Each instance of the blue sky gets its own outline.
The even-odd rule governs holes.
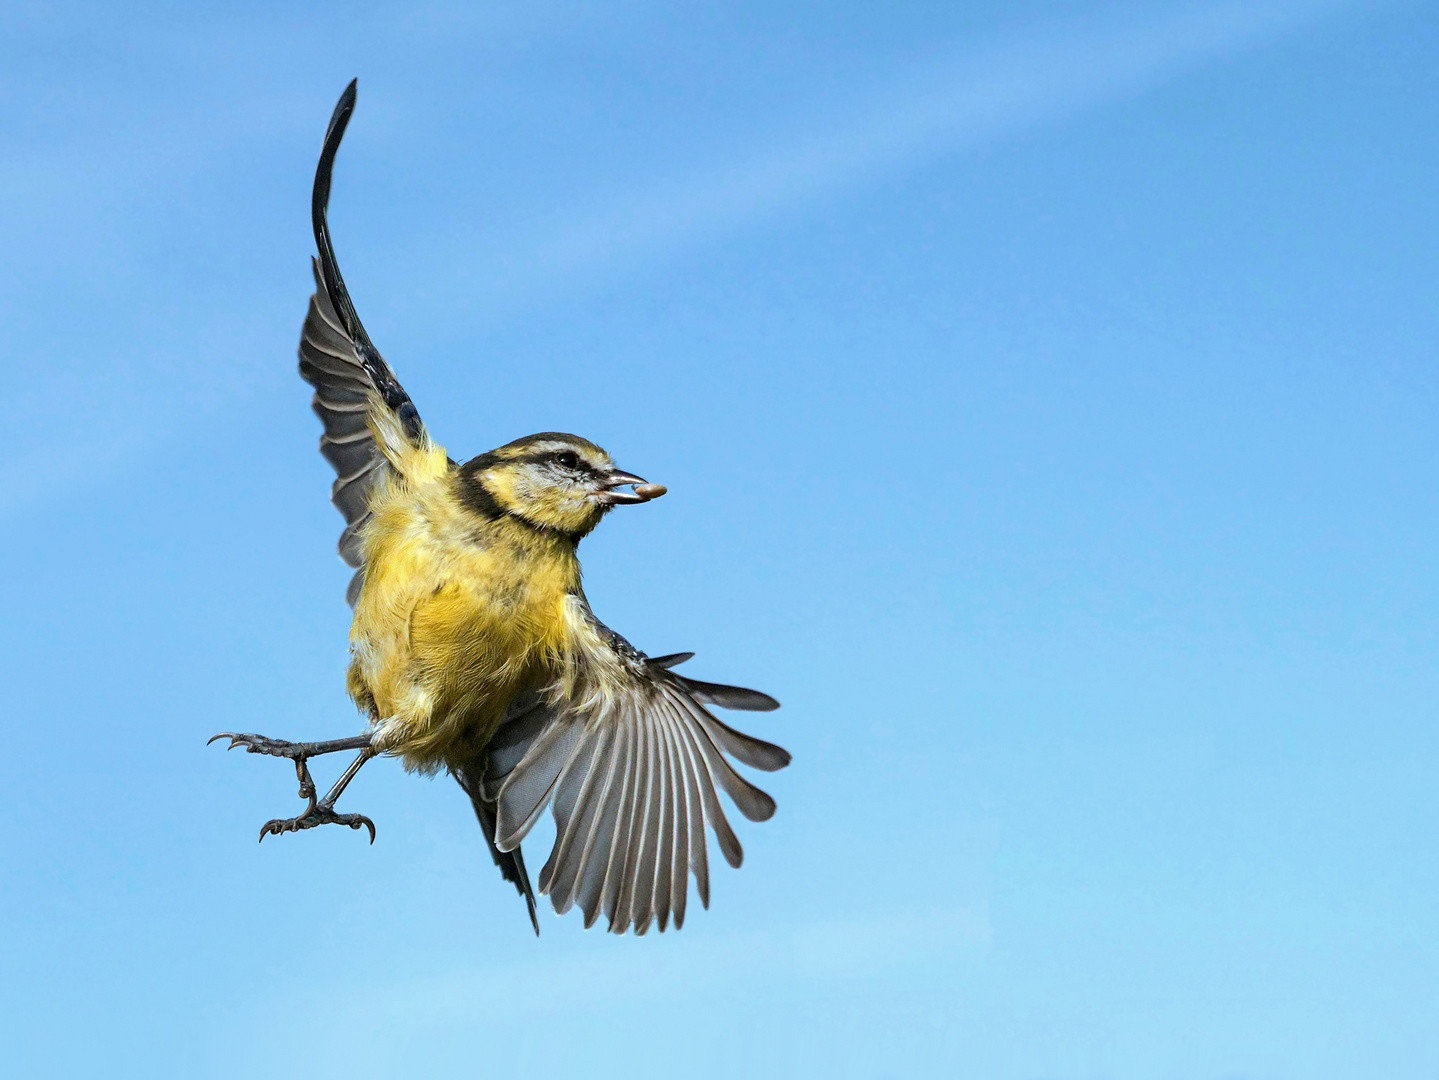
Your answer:
[[[547,1075],[1216,1080],[1433,1077],[1439,1069],[1439,870],[1436,494],[1439,7],[1416,3],[619,3],[162,5],[10,4],[0,14],[0,346],[10,415],[0,506],[9,616],[0,623],[8,737],[0,777],[0,1061],[24,1076],[329,1077]],[[761,687],[786,705],[746,727],[793,750],[795,765],[766,781],[780,813],[740,832],[748,857],[679,934],[617,939],[547,916],[537,943],[454,784],[369,765],[341,804],[377,820],[377,844],[338,828],[254,843],[261,822],[299,808],[285,764],[204,747],[220,729],[306,738],[351,734],[339,528],[294,352],[309,286],[309,184],[328,112],[353,75],[361,96],[337,169],[330,221],[359,312],[440,440],[460,458],[539,429],[584,433],[671,494],[608,520],[584,546],[588,593],[602,617],[652,654],[693,648],[693,674]]]

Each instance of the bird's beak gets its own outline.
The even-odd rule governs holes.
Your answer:
[[[595,497],[598,502],[606,506],[643,503],[664,495],[667,490],[664,486],[649,483],[640,477],[619,470],[606,475],[602,485],[603,489]],[[633,491],[627,492],[616,490],[627,485],[633,485]]]

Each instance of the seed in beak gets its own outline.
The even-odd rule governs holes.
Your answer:
[[[595,495],[597,501],[606,506],[643,503],[662,496],[668,490],[662,485],[649,483],[644,478],[615,469],[604,478],[603,489]],[[634,489],[629,492],[615,490],[625,486],[630,486]]]

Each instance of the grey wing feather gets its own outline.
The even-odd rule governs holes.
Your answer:
[[[773,800],[738,774],[727,758],[768,771],[784,767],[791,759],[783,749],[734,730],[707,711],[706,703],[774,701],[763,694],[679,678],[668,670],[669,664],[651,661],[617,635],[608,637],[631,681],[596,713],[587,715],[563,699],[546,703],[536,694],[517,706],[490,744],[482,792],[496,804],[495,845],[502,852],[518,847],[548,804],[556,821],[555,842],[537,884],[559,914],[578,905],[588,927],[603,915],[613,933],[683,925],[689,876],[693,873],[702,903],[708,907],[709,889],[705,826],[712,832],[727,862],[739,867],[744,853],[718,798],[721,789],[745,818],[766,821],[776,809]],[[710,693],[711,686],[734,694]]]
[[[697,701],[708,704],[714,704],[724,708],[747,711],[771,711],[779,708],[779,702],[769,695],[753,690],[696,680],[681,676],[675,676]]]
[[[347,522],[337,546],[344,563],[358,570],[346,599],[353,606],[364,578],[360,532],[370,519],[369,494],[391,471],[372,435],[365,412],[370,382],[353,343],[342,329],[323,284],[317,259],[314,268],[317,290],[311,298],[299,348],[301,377],[316,388],[311,407],[325,427],[320,440],[320,451],[338,474],[331,491],[331,500]]]
[[[392,370],[370,340],[356,312],[340,272],[328,230],[327,213],[334,159],[356,103],[356,83],[352,81],[339,99],[326,132],[312,190],[312,223],[319,256],[311,261],[316,283],[303,328],[299,350],[301,376],[316,389],[311,405],[324,427],[319,450],[337,473],[330,498],[347,522],[338,545],[342,559],[357,570],[347,591],[347,600],[353,607],[363,583],[362,530],[370,518],[370,494],[391,470],[374,437],[370,413],[377,408],[393,415],[396,427],[408,440],[420,440],[424,431],[417,412]]]

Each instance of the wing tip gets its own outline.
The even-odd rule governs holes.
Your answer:
[[[356,105],[358,78],[356,75],[347,85],[337,101],[328,125],[325,138],[325,143],[327,147],[337,127],[343,128]]]

